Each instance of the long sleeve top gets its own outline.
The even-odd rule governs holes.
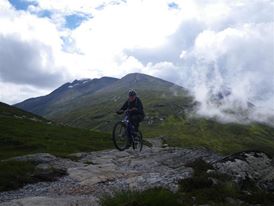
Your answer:
[[[130,113],[133,114],[139,114],[144,115],[143,105],[141,101],[137,96],[135,100],[131,102],[128,100],[124,103],[120,110],[126,111],[124,110],[129,109],[135,108],[138,110],[134,110]]]

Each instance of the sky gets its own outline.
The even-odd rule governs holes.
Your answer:
[[[28,98],[47,94],[62,84],[75,79],[90,78],[98,78],[104,76],[110,76],[120,78],[129,73],[138,72],[156,76],[180,85],[190,90],[197,100],[202,103],[199,111],[201,115],[216,115],[227,119],[231,118],[222,112],[235,108],[242,110],[248,109],[251,103],[256,106],[249,119],[268,121],[270,114],[274,114],[274,0],[268,0],[121,0],[0,0],[0,101],[11,104],[19,102]],[[216,102],[212,101],[216,96],[222,97],[222,105],[216,106]]]

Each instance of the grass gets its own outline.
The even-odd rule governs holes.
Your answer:
[[[18,189],[27,184],[32,183],[43,181],[53,181],[62,176],[66,174],[66,171],[60,169],[50,168],[46,171],[46,173],[42,170],[36,168],[36,164],[32,162],[28,161],[20,161],[11,160],[7,161],[1,161],[0,164],[0,192]]]
[[[113,147],[110,137],[110,134],[101,132],[91,131],[87,129],[81,129],[53,124],[46,124],[42,122],[37,122],[26,119],[16,119],[9,117],[0,117],[0,160],[15,156],[41,152],[50,153],[59,156],[65,156],[71,153],[82,152],[95,151]]]
[[[167,92],[166,96],[161,95],[164,93],[158,91],[152,92],[140,90],[139,94],[143,102],[147,119],[142,123],[140,128],[146,138],[161,136],[166,136],[168,144],[172,146],[185,147],[205,147],[221,154],[225,155],[245,150],[261,150],[274,156],[274,128],[265,125],[254,123],[247,125],[232,123],[223,124],[213,119],[201,118],[189,118],[187,114],[189,110],[193,109],[193,102],[191,97],[185,94],[174,96]],[[59,116],[57,114],[53,119],[67,124],[73,126],[84,128],[92,128],[101,131],[111,131],[116,121],[120,120],[122,116],[115,115],[114,111],[120,107],[125,100],[119,91],[109,96],[101,96],[94,101],[90,101],[92,106],[88,105],[88,107],[84,105],[81,108],[73,110]],[[115,95],[121,98],[117,101],[113,101]],[[152,119],[153,122],[149,124]]]
[[[263,151],[273,156],[274,154],[274,128],[265,125],[254,123],[248,125],[244,125],[233,123],[229,123],[223,124],[211,119],[199,118],[185,118],[178,116],[169,116],[164,122],[154,126],[148,127],[145,124],[142,129],[145,137],[165,136],[168,144],[172,146],[183,147],[205,147],[218,153],[227,155],[233,153],[245,150],[258,150]]]
[[[132,191],[126,191],[118,193],[112,197],[113,196],[106,196],[101,199],[102,206],[159,206],[157,205],[168,206],[172,205],[176,206],[191,205],[201,205],[206,204],[219,206],[220,205],[226,206],[231,205],[248,205],[250,204],[273,205],[274,199],[274,193],[263,191],[256,187],[254,183],[250,181],[241,186],[235,183],[229,176],[215,172],[214,171],[209,173],[207,171],[213,169],[212,166],[201,160],[196,160],[196,161],[185,166],[192,167],[194,171],[193,177],[179,181],[179,190],[175,193],[163,188],[155,188],[143,191],[144,192]]]
[[[173,146],[188,147],[205,147],[222,154],[230,154],[236,152],[255,149],[263,151],[274,155],[274,128],[259,124],[254,123],[250,125],[232,124],[223,124],[218,122],[213,119],[199,118],[187,118],[188,114],[194,111],[198,104],[188,92],[182,88],[167,82],[144,75],[134,74],[126,77],[95,93],[86,93],[79,97],[65,101],[66,97],[60,102],[61,99],[56,99],[55,104],[49,106],[48,111],[44,117],[75,127],[90,128],[97,130],[111,132],[114,123],[122,118],[115,114],[115,111],[121,107],[127,97],[127,92],[128,88],[135,88],[143,103],[147,119],[142,125],[141,128],[145,137],[168,136],[167,143]],[[39,108],[44,107],[40,105]]]
[[[160,206],[158,205],[165,206],[179,206],[182,204],[179,204],[177,195],[164,188],[153,188],[155,189],[151,189],[144,191],[146,192],[129,191],[121,192],[116,194],[115,197],[105,196],[101,201],[101,205],[104,206]]]
[[[180,188],[179,192],[183,193],[182,198],[183,202],[186,202],[190,204],[205,204],[209,203],[213,205],[219,203],[224,204],[228,203],[227,202],[226,198],[231,198],[235,199],[239,198],[240,189],[238,185],[234,182],[232,180],[229,176],[221,174],[215,172],[210,174],[207,173],[208,170],[213,170],[212,166],[208,164],[202,160],[197,160],[191,164],[185,165],[194,169],[194,173],[192,178],[185,179],[180,182]],[[213,180],[217,182],[214,185]]]
[[[9,161],[5,161],[7,162],[0,162],[0,192],[3,191],[12,190],[21,187],[27,183],[33,182],[32,174],[33,174],[35,169],[35,165],[29,162]]]
[[[56,177],[64,175],[64,171],[58,171],[53,169],[44,175],[35,168],[36,164],[31,162],[9,161],[2,161],[12,157],[35,153],[39,153],[44,152],[63,157],[69,157],[68,154],[79,152],[85,152],[101,150],[114,147],[110,138],[110,134],[101,132],[90,131],[86,129],[80,129],[63,126],[52,123],[48,125],[47,121],[34,121],[28,118],[15,118],[11,115],[7,115],[0,117],[0,191],[13,190],[21,187],[28,183],[33,183],[39,181],[51,181],[56,179]]]

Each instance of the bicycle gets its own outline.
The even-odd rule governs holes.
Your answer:
[[[125,113],[125,116],[123,120],[117,122],[114,126],[112,134],[112,138],[115,146],[118,150],[123,151],[126,149],[130,148],[132,146],[134,150],[138,150],[141,151],[143,146],[143,137],[141,132],[140,131],[136,132],[133,130],[135,130],[133,125],[129,120],[129,113],[127,110]]]

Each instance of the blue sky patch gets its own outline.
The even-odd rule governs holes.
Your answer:
[[[81,51],[75,47],[75,41],[69,36],[61,36],[62,41],[63,41],[62,45],[62,49],[64,52],[71,53],[75,53],[81,55],[83,55],[83,53],[81,53]]]
[[[29,5],[37,5],[37,3],[35,2],[30,2],[23,0],[9,0],[10,3],[18,10],[27,10]]]
[[[168,4],[168,7],[172,9],[179,9],[178,3],[177,5],[175,2],[172,2]]]
[[[68,52],[70,52],[70,49],[73,43],[71,38],[70,37],[62,36],[61,37],[61,38],[63,42],[62,47],[63,51]]]
[[[82,14],[70,14],[72,15],[65,16],[66,24],[65,22],[65,27],[69,28],[70,29],[74,29],[78,27],[82,22],[83,21],[90,17],[89,16]],[[37,6],[37,2],[33,1],[21,0],[9,0],[10,3],[18,10],[27,10],[30,5],[32,5]],[[39,17],[46,17],[51,18],[52,14],[52,11],[48,10],[42,10],[37,13],[34,13]]]
[[[37,16],[42,17],[46,17],[50,18],[52,14],[52,12],[48,10],[42,10],[38,12],[37,15]]]
[[[73,15],[69,15],[65,17],[66,21],[65,27],[66,27],[70,29],[74,29],[79,26],[82,22],[83,21],[87,19],[89,17],[87,16],[76,14],[71,14]]]

